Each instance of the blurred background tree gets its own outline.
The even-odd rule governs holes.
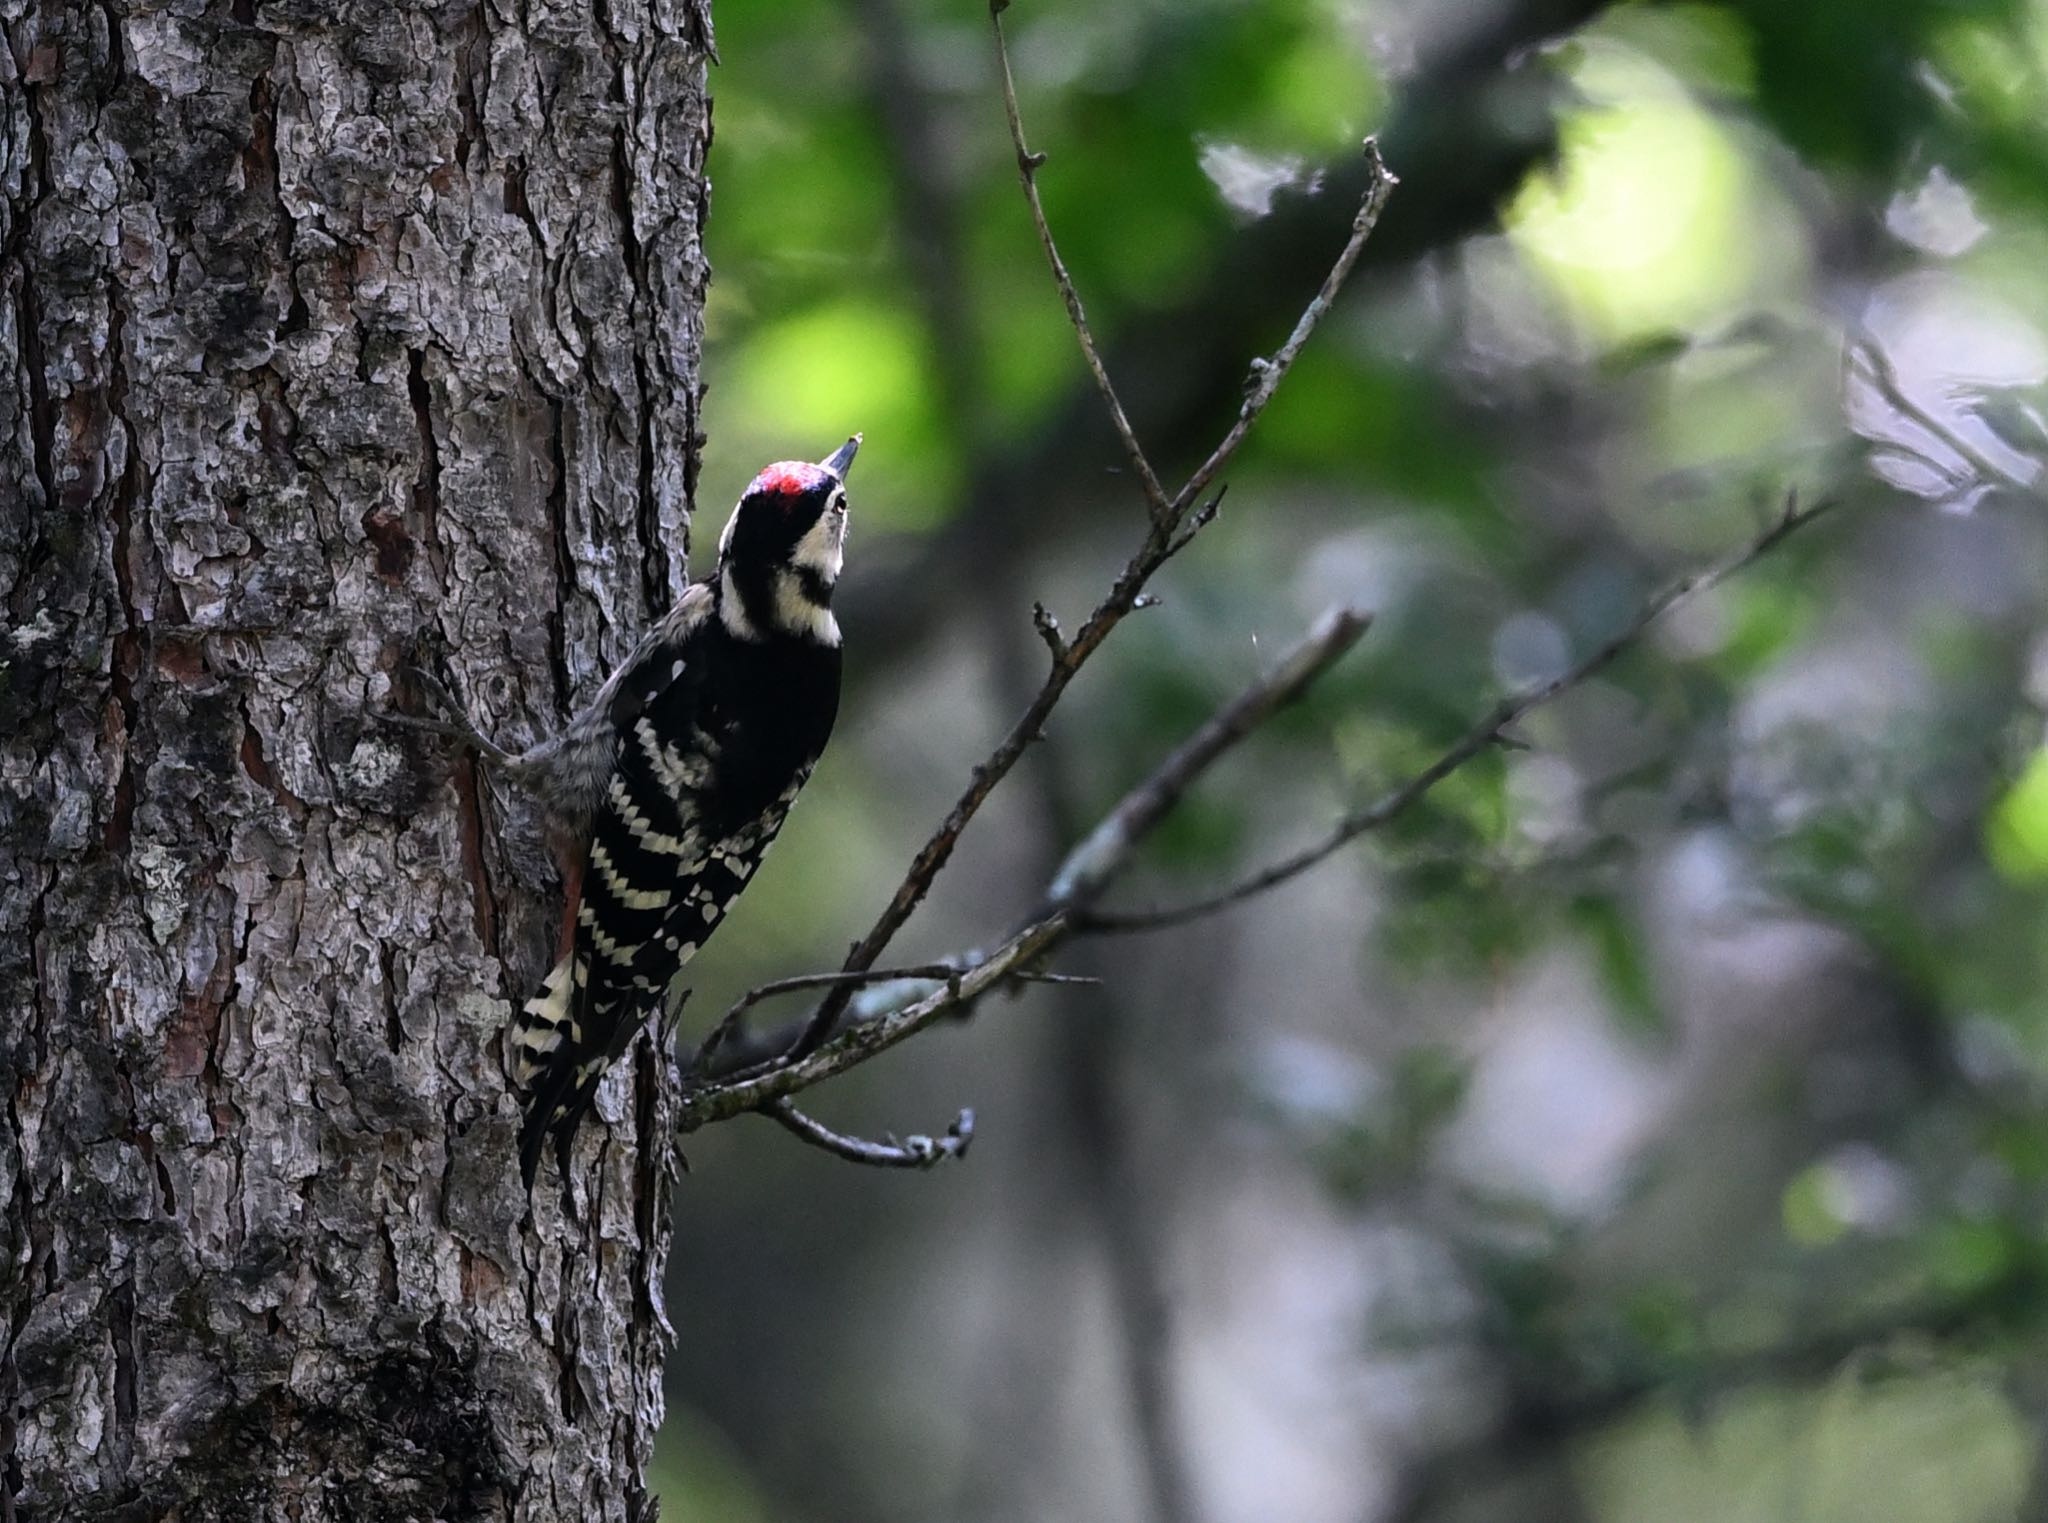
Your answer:
[[[1007,17],[1048,210],[1139,429],[1167,476],[1191,467],[1232,415],[1249,356],[1272,351],[1345,237],[1370,130],[1404,179],[1364,267],[1233,469],[1226,511],[1076,688],[896,951],[905,961],[974,943],[1010,922],[1081,828],[1333,599],[1374,609],[1375,630],[1308,700],[1229,758],[1164,827],[1121,903],[1171,902],[1228,882],[1414,772],[1499,697],[1581,658],[1671,576],[1742,542],[1794,491],[1839,510],[1675,617],[1398,819],[1317,871],[1220,917],[1062,953],[1101,989],[1036,989],[840,1081],[821,1100],[833,1122],[877,1132],[977,1106],[983,1133],[969,1162],[925,1177],[851,1170],[751,1122],[698,1134],[679,1206],[669,1300],[692,1328],[671,1366],[664,1491],[672,1517],[709,1520],[1188,1519],[1987,1520],[2048,1515],[2043,962],[2048,861],[2048,570],[2041,471],[2048,460],[2048,5],[2039,0],[1771,0],[1665,5],[1549,0],[1024,0]],[[704,501],[729,502],[758,462],[865,430],[845,612],[852,690],[840,734],[776,853],[697,974],[697,1015],[764,978],[831,965],[1039,676],[1031,601],[1081,613],[1139,532],[1139,512],[1018,197],[982,6],[937,0],[758,0],[720,12]]]

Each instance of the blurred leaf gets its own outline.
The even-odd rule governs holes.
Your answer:
[[[1720,605],[1728,614],[1729,628],[1715,657],[1716,665],[1734,680],[1753,677],[1773,664],[1813,626],[1816,605],[1810,589],[1793,582],[1757,577],[1725,589]]]
[[[1670,1035],[1671,1027],[1658,995],[1643,931],[1619,899],[1608,896],[1581,896],[1572,903],[1571,920],[1589,940],[1603,987],[1624,1027],[1640,1034]]]
[[[1631,49],[1607,42],[1586,47],[1573,79],[1598,105],[1567,114],[1561,126],[1561,152],[1556,168],[1533,176],[1504,213],[1508,233],[1598,333],[1611,342],[1708,320],[1731,309],[1750,288],[1759,248],[1745,230],[1756,225],[1741,157],[1722,128],[1692,102],[1676,79]]]
[[[1412,368],[1371,362],[1327,341],[1305,350],[1252,434],[1244,459],[1259,470],[1284,470],[1292,476],[1309,469],[1322,473],[1343,492],[1334,506],[1362,516],[1362,494],[1372,491],[1436,503],[1444,513],[1482,519],[1491,509],[1491,449],[1459,418],[1452,400],[1435,386],[1420,383]],[[1295,490],[1284,495],[1297,502],[1305,495]]]
[[[1158,827],[1148,847],[1148,860],[1157,868],[1183,872],[1214,871],[1232,862],[1243,845],[1245,820],[1241,807],[1198,789],[1182,799]]]
[[[1404,1049],[1397,1060],[1393,1084],[1400,1130],[1410,1150],[1417,1150],[1454,1116],[1469,1090],[1472,1066],[1470,1057],[1452,1046],[1424,1042]]]
[[[1993,807],[1987,826],[1987,849],[1992,863],[2003,876],[2012,881],[2024,883],[2048,882],[2048,748],[2035,752],[2020,775]]]
[[[1629,1295],[1623,1307],[1623,1322],[1628,1333],[1658,1365],[1669,1365],[1699,1352],[1701,1332],[1697,1310],[1690,1291],[1683,1283],[1667,1281],[1638,1288]]]
[[[1835,1188],[1828,1165],[1823,1163],[1808,1167],[1795,1176],[1784,1189],[1781,1201],[1781,1215],[1787,1235],[1795,1242],[1807,1248],[1822,1248],[1837,1242],[1847,1233],[1849,1224],[1835,1206]]]
[[[1659,367],[1689,352],[1696,344],[1696,336],[1683,330],[1652,329],[1622,341],[1602,355],[1599,367],[1605,376],[1619,380],[1635,372]]]
[[[1361,1205],[1414,1181],[1442,1127],[1454,1117],[1470,1085],[1470,1061],[1464,1054],[1441,1044],[1420,1044],[1399,1054],[1387,1082],[1362,1082],[1355,1059],[1294,1039],[1263,1054],[1265,1060],[1247,1076],[1249,1096],[1266,1122],[1292,1135],[1327,1190],[1339,1200]]]
[[[2048,1180],[2048,1131],[2044,1131],[2037,1116],[2027,1114],[2020,1116],[1994,1117],[1988,1127],[1987,1143],[1997,1158],[2019,1180],[2033,1185]]]
[[[1276,136],[1305,147],[1352,148],[1385,110],[1384,93],[1364,58],[1333,23],[1338,18],[1334,8],[1317,6],[1323,25],[1303,30],[1273,63],[1260,93]]]
[[[1673,3],[1650,7],[1629,5],[1601,19],[1600,31],[1623,39],[1682,76],[1691,87],[1745,100],[1755,92],[1756,74],[1751,35],[1743,22],[1721,5],[1701,3]]]
[[[1959,89],[1962,107],[1981,121],[2006,125],[2038,121],[2045,104],[2039,59],[2016,45],[2013,6],[1998,3],[1952,4],[1943,8],[1959,15],[1932,33],[1929,62],[1946,83]],[[1984,19],[1966,19],[1972,10]]]
[[[1931,1281],[1939,1290],[1955,1296],[1983,1291],[2013,1276],[2026,1254],[2012,1226],[1997,1219],[1978,1220],[1949,1219],[1922,1236],[1922,1251]]]

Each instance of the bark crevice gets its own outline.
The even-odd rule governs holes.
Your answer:
[[[370,713],[402,701],[403,666],[433,660],[501,734],[594,685],[668,597],[669,546],[682,541],[703,269],[693,210],[701,183],[705,58],[685,19],[643,0],[610,0],[607,30],[577,9],[401,11],[367,0],[298,9],[245,0],[202,14],[109,0],[89,8],[39,7],[6,22],[0,88],[0,504],[0,590],[17,629],[0,682],[0,992],[29,1018],[0,1026],[0,1516],[280,1519],[630,1517],[659,1404],[659,1335],[639,1326],[667,1239],[658,1166],[644,1163],[652,1068],[626,1065],[556,1186],[523,1196],[499,1029],[541,964],[557,912],[531,803],[486,798],[476,771]]]

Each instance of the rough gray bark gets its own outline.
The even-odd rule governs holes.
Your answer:
[[[620,1066],[578,1148],[569,1215],[550,1162],[526,1226],[498,1031],[545,961],[553,877],[530,805],[495,793],[435,744],[367,722],[407,662],[444,666],[490,730],[517,739],[552,726],[680,585],[694,475],[709,18],[703,0],[532,0],[395,6],[387,0],[0,0],[0,587],[9,615],[0,661],[0,1271],[0,1518],[634,1518],[660,1401],[666,1132],[652,1053]]]

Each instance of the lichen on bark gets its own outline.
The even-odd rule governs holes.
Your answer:
[[[546,960],[553,881],[533,807],[419,737],[375,724],[367,711],[404,700],[408,664],[436,667],[508,739],[544,731],[614,662],[682,581],[696,460],[709,12],[691,0],[396,6],[377,0],[0,4],[0,779],[0,1518],[631,1518],[650,1510],[639,1485],[659,1414],[667,1148],[655,1057],[645,1048],[608,1084],[564,1190],[549,1167],[525,1222],[499,1030]]]

